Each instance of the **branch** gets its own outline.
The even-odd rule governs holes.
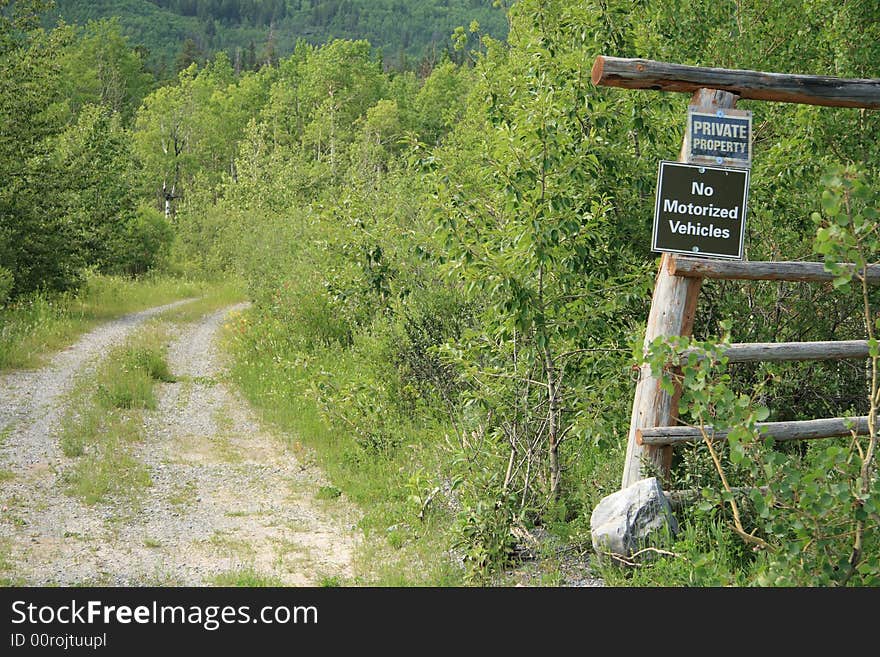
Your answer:
[[[479,382],[478,375],[484,375],[497,378],[504,378],[526,383],[528,383],[547,387],[547,383],[528,378],[521,377],[500,373],[492,373],[483,371],[478,374],[472,374],[471,376]]]
[[[702,422],[699,428],[704,442],[707,446],[716,469],[720,477],[725,490],[730,496],[729,503],[733,512],[735,529],[736,533],[747,543],[752,543],[758,547],[772,551],[772,547],[762,539],[746,532],[742,525],[738,506],[734,498],[732,489],[729,484],[717,453],[714,448],[706,432]]]
[[[666,556],[670,556],[684,559],[688,562],[688,559],[682,555],[670,551],[652,547],[646,547],[630,555],[629,559],[626,558],[621,554],[605,551],[600,553],[606,556],[609,556],[627,565],[635,567],[642,567],[643,564],[630,560],[630,559],[634,559],[644,553],[651,552]]]
[[[557,355],[557,359],[566,358],[570,356],[585,353],[629,353],[631,350],[619,348],[585,348],[583,349],[578,349],[562,353]]]

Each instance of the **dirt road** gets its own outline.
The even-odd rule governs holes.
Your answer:
[[[299,460],[287,445],[288,439],[264,428],[226,379],[215,337],[226,316],[242,307],[226,308],[189,323],[170,324],[169,365],[178,382],[160,384],[158,409],[145,413],[145,440],[136,446],[135,455],[149,470],[152,484],[138,500],[118,500],[88,506],[64,493],[63,473],[72,463],[59,449],[56,435],[66,396],[79,376],[88,376],[102,355],[149,319],[170,307],[163,306],[106,324],[83,337],[75,346],[58,354],[45,369],[0,375],[0,538],[0,575],[7,581],[29,585],[200,585],[262,582],[287,585],[316,585],[331,579],[343,582],[351,573],[352,553],[357,541],[357,513],[340,498],[330,502],[314,499],[318,488],[326,483],[317,467]]]

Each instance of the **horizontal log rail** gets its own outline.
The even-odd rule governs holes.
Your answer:
[[[731,343],[724,352],[730,363],[767,362],[862,359],[869,357],[869,349],[867,340],[849,340],[845,341],[786,342],[780,343]],[[682,352],[682,361],[686,361],[693,349]]]
[[[850,436],[854,430],[857,435],[868,435],[868,416],[847,418],[827,418],[814,420],[758,423],[757,427],[778,442]],[[702,433],[699,427],[676,426],[647,428],[638,430],[636,437],[641,445],[670,445],[703,441]],[[726,440],[729,430],[715,430],[711,427],[706,427],[707,436],[714,442]]]
[[[668,260],[669,274],[685,277],[733,280],[758,280],[804,282],[831,282],[836,276],[824,270],[824,262],[783,261],[740,261],[701,259],[683,256],[674,256]],[[868,284],[880,284],[880,265],[868,265],[866,275]]]
[[[621,88],[681,92],[693,92],[702,88],[725,90],[744,99],[749,99],[829,106],[880,109],[880,79],[852,79],[827,76],[786,74],[681,65],[642,59],[610,57],[599,55],[593,65],[591,75],[594,84]]]

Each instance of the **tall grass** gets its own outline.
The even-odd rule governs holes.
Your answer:
[[[253,405],[261,411],[263,418],[283,431],[289,437],[291,450],[306,461],[314,458],[335,486],[364,512],[360,524],[365,536],[355,557],[356,583],[387,586],[458,585],[462,574],[449,561],[449,530],[454,522],[439,497],[419,518],[420,505],[413,502],[413,493],[419,492],[419,474],[443,471],[435,432],[403,422],[395,426],[399,447],[380,451],[372,450],[353,429],[327,419],[316,399],[313,386],[316,379],[330,375],[334,381],[354,381],[364,376],[372,359],[359,348],[349,349],[338,344],[306,346],[295,328],[256,308],[232,316],[226,327],[226,346],[233,353],[232,376]]]
[[[207,283],[159,276],[136,280],[113,276],[94,275],[89,277],[85,286],[75,294],[35,294],[0,308],[0,370],[34,367],[43,363],[47,355],[72,343],[76,337],[105,320],[179,299],[202,296],[211,286]]]

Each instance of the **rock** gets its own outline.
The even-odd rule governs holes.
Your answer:
[[[608,553],[628,557],[649,544],[649,537],[656,533],[664,534],[667,530],[674,535],[679,529],[668,502],[656,478],[652,477],[639,481],[624,489],[603,498],[591,513],[591,533],[593,546],[598,554],[604,555]]]

